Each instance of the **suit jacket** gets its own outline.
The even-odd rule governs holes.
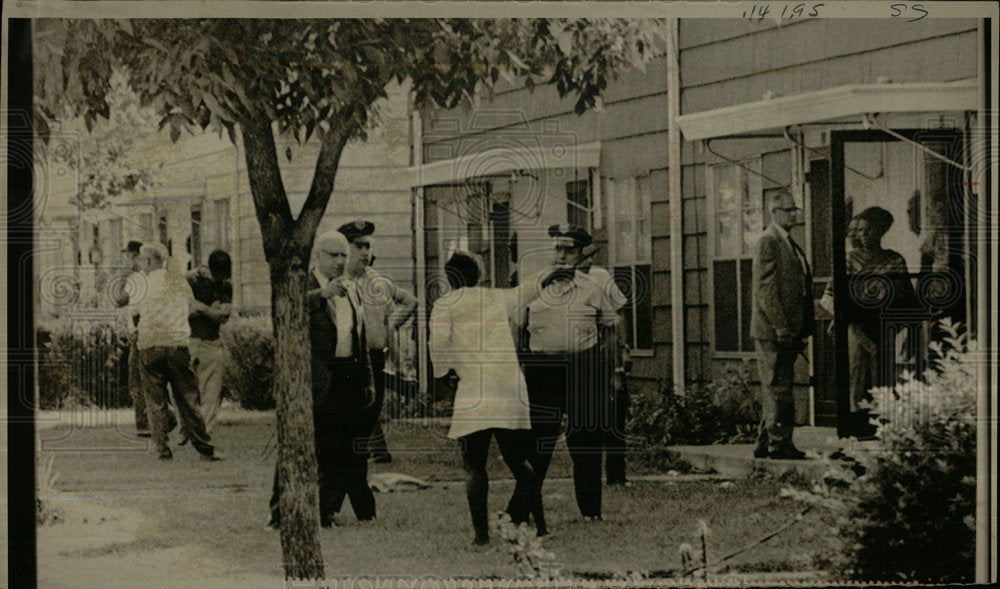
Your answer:
[[[306,305],[309,316],[309,328],[311,355],[312,388],[314,405],[322,405],[334,400],[334,396],[340,394],[349,394],[349,392],[333,390],[334,372],[338,367],[334,361],[337,342],[337,330],[327,299],[317,293],[307,295]],[[356,296],[349,297],[356,310],[360,350],[355,351],[366,375],[364,379],[366,389],[370,388],[369,394],[374,398],[374,384],[364,328],[362,310]],[[310,275],[307,289],[311,291],[321,288],[315,276]]]
[[[753,264],[751,336],[756,339],[777,340],[781,337],[805,339],[814,331],[814,318],[811,288],[812,277],[807,264],[804,272],[798,257],[789,242],[779,232],[777,226],[772,223],[763,233],[757,243]]]

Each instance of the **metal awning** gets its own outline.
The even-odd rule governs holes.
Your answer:
[[[835,120],[871,113],[905,113],[977,110],[979,102],[978,89],[975,80],[953,83],[895,83],[848,85],[706,111],[679,116],[677,122],[686,140],[699,140],[779,129],[794,125]]]
[[[490,149],[454,158],[408,168],[409,182],[410,186],[446,185],[464,182],[469,179],[508,174],[514,172],[537,173],[543,170],[561,168],[599,168],[601,147],[600,141],[578,145],[554,144]]]

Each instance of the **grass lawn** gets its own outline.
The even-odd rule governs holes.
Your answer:
[[[61,425],[41,430],[43,462],[53,455],[54,497],[48,504],[62,511],[62,520],[39,529],[39,578],[41,586],[72,587],[128,586],[143,578],[169,579],[181,587],[206,579],[281,579],[279,534],[263,530],[275,458],[272,437],[274,415],[233,411],[225,413],[214,437],[225,462],[203,463],[191,447],[174,447],[175,460],[161,464],[147,448],[144,441],[130,436],[131,425],[95,424]],[[681,476],[672,481],[640,481],[633,487],[605,491],[603,523],[581,522],[570,483],[570,461],[565,449],[558,449],[543,494],[552,535],[544,541],[564,570],[580,575],[679,569],[678,545],[693,541],[697,520],[704,519],[710,528],[709,558],[736,550],[784,524],[800,507],[778,496],[781,484],[770,479],[725,482]],[[357,523],[348,507],[339,515],[339,527],[320,532],[328,576],[425,575],[476,577],[510,577],[516,572],[499,538],[486,548],[471,548],[472,531],[462,485],[447,484],[464,478],[455,442],[444,437],[446,426],[392,424],[385,430],[395,461],[372,466],[371,472],[398,472],[434,482],[430,489],[376,495],[378,520],[369,524]],[[830,553],[826,524],[813,513],[781,535],[731,560],[723,571],[813,571],[814,559]],[[498,480],[490,495],[491,511],[503,509],[512,489],[510,481]],[[489,470],[498,479],[510,478],[494,447]]]

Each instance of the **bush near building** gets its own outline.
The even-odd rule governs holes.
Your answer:
[[[233,317],[225,326],[221,334],[229,355],[224,378],[224,394],[238,403],[242,408],[252,410],[268,410],[276,408],[273,394],[274,376],[274,338],[270,316],[251,316],[249,317]]]
[[[708,384],[694,387],[682,394],[677,394],[665,387],[652,391],[632,392],[627,430],[630,435],[641,439],[650,446],[693,445],[704,445],[720,443],[747,443],[753,441],[760,413],[759,404],[751,387],[752,377],[749,362],[729,370],[723,378]]]
[[[824,481],[807,490],[790,488],[785,492],[802,500],[825,507],[834,517],[835,532],[841,545],[828,565],[846,579],[901,582],[944,583],[970,582],[974,579],[975,557],[977,363],[985,360],[974,354],[976,342],[968,342],[957,326],[946,321],[939,325],[945,340],[931,344],[932,366],[923,375],[905,374],[895,386],[873,389],[872,412],[877,415],[879,447],[832,457]]]
[[[131,406],[131,398],[128,389],[128,365],[129,347],[126,333],[110,323],[79,323],[44,326],[36,331],[36,345],[38,368],[38,409],[49,410],[76,407],[121,408]]]

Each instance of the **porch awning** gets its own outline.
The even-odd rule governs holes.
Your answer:
[[[419,166],[414,166],[407,169],[410,179],[410,186],[447,185],[465,181],[471,178],[487,177],[521,171],[526,172],[538,172],[546,169],[567,168],[595,168],[599,166],[601,147],[600,141],[585,144],[575,145],[557,144],[502,148],[496,148]]]
[[[680,116],[677,122],[686,140],[706,139],[779,129],[793,125],[835,120],[871,113],[905,113],[976,110],[978,106],[978,89],[975,81],[953,83],[894,83],[850,85],[738,105]]]

